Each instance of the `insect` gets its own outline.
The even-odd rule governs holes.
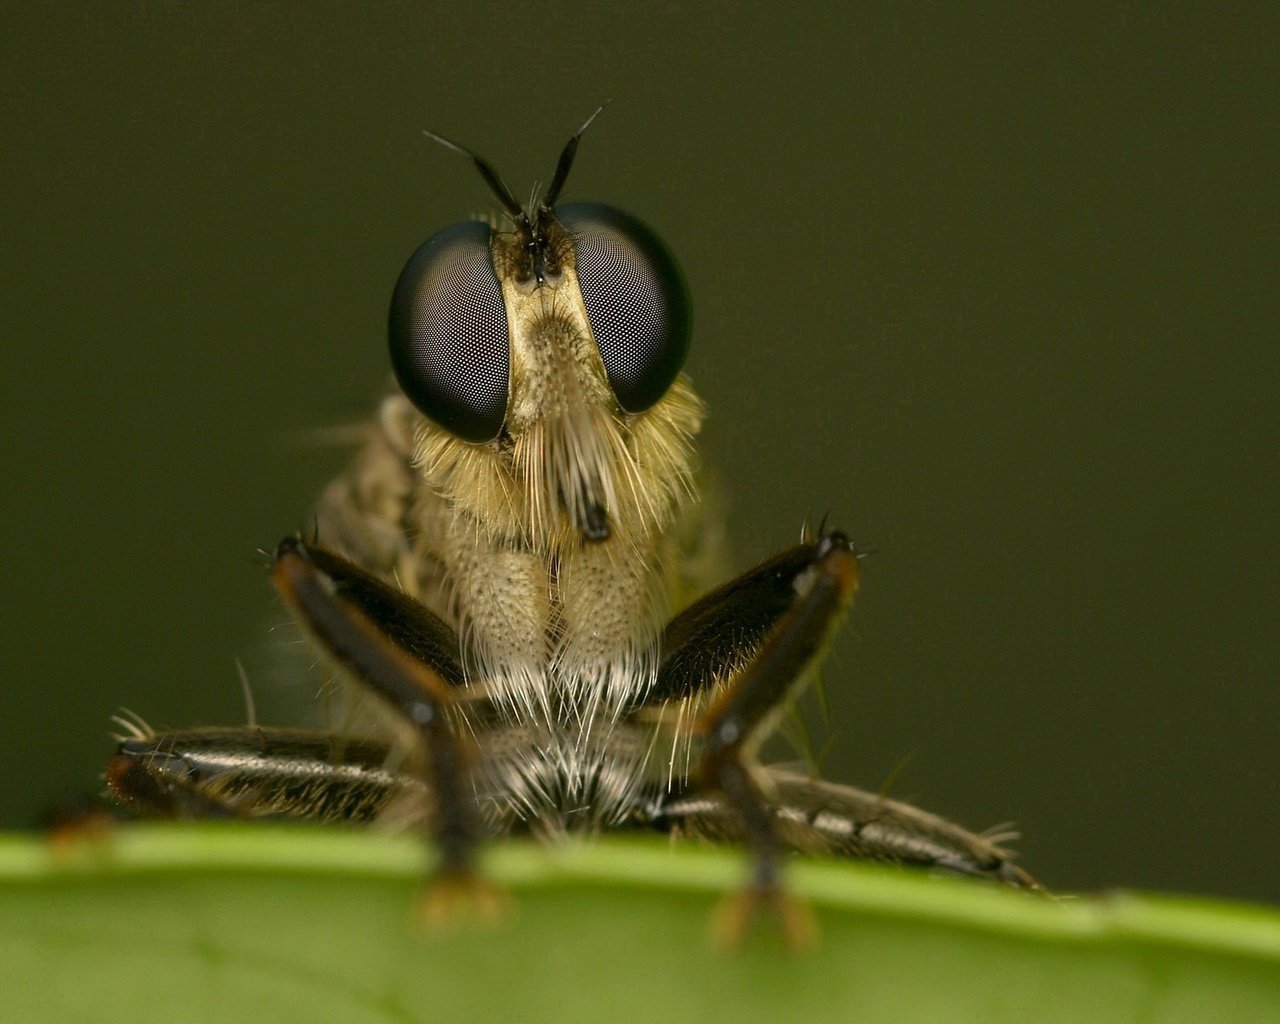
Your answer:
[[[295,618],[339,671],[389,710],[407,741],[402,762],[394,765],[387,745],[317,732],[249,727],[162,732],[130,721],[106,775],[113,795],[135,810],[176,816],[297,817],[333,821],[395,820],[425,829],[438,851],[437,888],[474,883],[477,845],[492,835],[647,830],[742,844],[752,857],[742,919],[761,906],[783,907],[780,866],[788,850],[890,860],[1035,887],[998,843],[908,805],[759,762],[758,753],[813,670],[859,585],[859,557],[846,535],[824,529],[693,600],[701,535],[695,441],[704,409],[682,367],[690,340],[690,298],[673,256],[644,223],[611,205],[559,201],[588,120],[564,146],[548,188],[524,208],[487,160],[448,140],[436,139],[470,159],[511,223],[463,221],[435,234],[411,256],[394,289],[388,324],[396,383],[348,470],[321,496],[316,542],[286,537],[271,555],[271,580]]]

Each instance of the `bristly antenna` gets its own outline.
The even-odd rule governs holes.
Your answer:
[[[424,135],[441,145],[467,157],[472,161],[494,196],[513,220],[526,229],[531,228],[529,212],[524,209],[493,166],[486,160],[470,149],[429,130],[424,130]],[[586,120],[571,137],[561,151],[550,186],[538,205],[538,213],[548,213],[553,209],[572,167],[579,141],[581,137],[607,104],[602,104]]]

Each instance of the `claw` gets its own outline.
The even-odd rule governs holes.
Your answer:
[[[492,929],[507,923],[513,918],[513,906],[507,892],[480,874],[469,871],[440,872],[427,883],[414,906],[414,919],[432,933],[447,933],[467,928]]]
[[[805,953],[816,949],[820,941],[821,929],[814,914],[805,903],[789,895],[784,889],[749,887],[725,896],[713,912],[710,924],[710,939],[717,948],[736,949],[742,946],[756,918],[766,912],[776,920],[779,933],[787,949],[794,953]]]
[[[72,866],[82,863],[98,863],[110,860],[113,853],[113,841],[117,822],[109,811],[87,798],[78,797],[66,801],[49,810],[44,821],[46,843],[51,859],[60,866]]]

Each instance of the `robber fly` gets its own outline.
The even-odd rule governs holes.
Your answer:
[[[759,763],[757,754],[811,673],[858,586],[860,558],[845,534],[823,529],[691,602],[699,542],[695,440],[704,409],[682,367],[690,339],[690,300],[675,261],[661,240],[637,218],[611,205],[559,201],[586,124],[564,146],[549,187],[525,209],[486,159],[436,136],[471,160],[511,223],[504,229],[482,221],[461,222],[436,233],[411,256],[394,289],[389,316],[390,352],[396,383],[349,468],[321,497],[316,541],[287,537],[270,556],[272,581],[292,614],[342,675],[386,706],[408,738],[408,755],[395,764],[386,745],[324,733],[250,727],[157,732],[132,722],[107,772],[110,789],[126,806],[161,815],[417,822],[438,849],[437,879],[473,880],[477,846],[485,837],[522,832],[546,835],[640,829],[743,844],[754,864],[744,902],[781,904],[780,863],[786,850],[897,861],[1035,887],[998,843],[898,801]]]

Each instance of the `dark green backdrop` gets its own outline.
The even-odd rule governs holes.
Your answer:
[[[19,826],[58,796],[92,785],[108,750],[108,715],[124,704],[158,723],[237,722],[244,716],[234,660],[243,660],[267,719],[284,720],[306,695],[281,683],[291,641],[252,552],[306,521],[311,498],[342,459],[311,432],[365,414],[384,385],[384,306],[403,259],[429,232],[491,205],[471,168],[421,137],[428,126],[490,154],[520,194],[548,175],[561,142],[598,102],[613,101],[584,143],[568,195],[608,200],[642,213],[682,259],[697,306],[690,370],[713,410],[705,445],[728,490],[741,565],[793,540],[805,515],[826,513],[870,550],[861,600],[828,670],[832,776],[876,786],[912,754],[893,791],[977,827],[1015,819],[1027,866],[1057,888],[1133,886],[1280,899],[1278,758],[1276,212],[1274,30],[1253,13],[1172,14],[1148,3],[969,10],[864,6],[859,14],[816,17],[753,4],[533,7],[453,4],[323,6],[4,5],[2,112],[4,483],[2,823]]]

